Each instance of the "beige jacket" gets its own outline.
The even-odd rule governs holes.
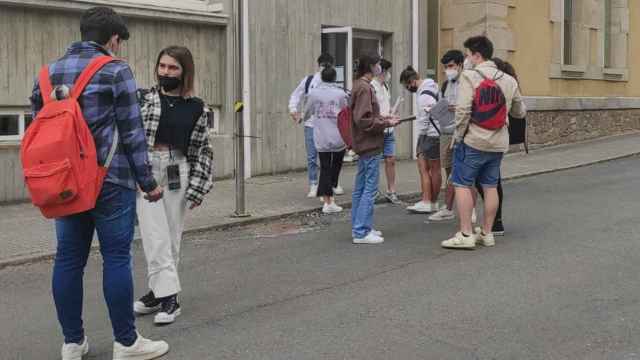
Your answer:
[[[477,150],[489,152],[507,152],[509,148],[509,135],[507,126],[497,131],[484,129],[471,122],[472,105],[475,90],[483,80],[482,76],[475,71],[478,70],[491,79],[496,78],[496,82],[503,92],[506,99],[508,113],[517,118],[524,118],[526,114],[526,109],[516,80],[512,77],[499,71],[493,61],[487,61],[476,66],[475,70],[466,70],[461,74],[459,82],[455,121],[457,126],[453,137],[457,143],[462,141],[467,145]]]

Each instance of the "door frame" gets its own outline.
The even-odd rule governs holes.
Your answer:
[[[347,35],[347,47],[344,73],[346,89],[351,90],[352,88],[352,77],[353,71],[352,67],[353,61],[353,27],[328,27],[326,28],[322,28],[321,33],[324,34],[332,34],[339,33]]]

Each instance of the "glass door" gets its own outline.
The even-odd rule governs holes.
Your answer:
[[[351,27],[340,27],[338,28],[326,28],[322,29],[321,51],[332,55],[335,60],[335,66],[337,74],[336,83],[342,87],[349,90],[352,88],[353,66],[353,33]]]

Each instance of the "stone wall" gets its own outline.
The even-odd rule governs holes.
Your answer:
[[[528,123],[528,137],[530,146],[537,147],[565,144],[636,131],[640,131],[640,109],[627,109],[623,110],[598,110],[576,111],[530,111],[527,117]]]

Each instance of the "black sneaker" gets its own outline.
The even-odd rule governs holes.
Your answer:
[[[161,300],[156,298],[153,291],[149,291],[149,292],[138,300],[139,301],[134,302],[134,312],[143,315],[150,314],[160,310],[162,302]]]
[[[172,324],[175,320],[181,313],[180,305],[177,301],[177,295],[174,295],[163,299],[162,303],[162,307],[159,313],[154,317],[154,323],[160,325]]]
[[[494,224],[492,228],[492,232],[494,235],[495,236],[504,236],[505,232],[503,224],[501,220],[497,220],[499,221],[495,221]]]

